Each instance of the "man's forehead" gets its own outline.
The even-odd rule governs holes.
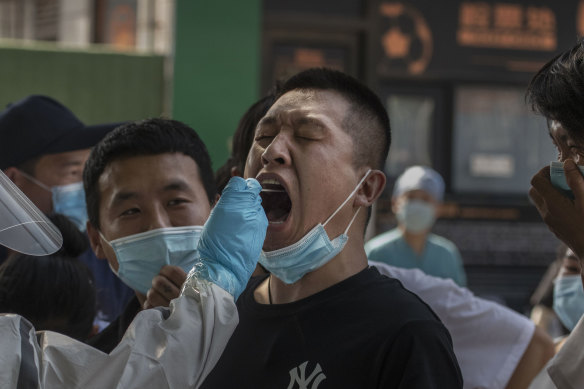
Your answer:
[[[45,162],[56,164],[69,164],[76,163],[74,164],[83,163],[87,160],[91,149],[84,149],[82,150],[78,150],[66,152],[46,154],[42,157]]]
[[[121,190],[134,190],[137,188],[150,188],[154,190],[162,190],[166,188],[185,189],[203,185],[198,172],[198,168],[196,162],[191,158],[183,154],[177,153],[166,153],[163,154],[126,157],[112,160],[104,169],[99,178],[99,187],[102,192],[108,188],[115,187],[116,191]]]
[[[274,103],[259,124],[264,124],[269,123],[286,118],[290,116],[296,117],[307,116],[317,114],[322,114],[342,120],[348,110],[349,102],[338,92],[331,90],[309,89],[295,89],[284,94]]]

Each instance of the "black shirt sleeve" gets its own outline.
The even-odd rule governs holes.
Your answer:
[[[463,379],[452,346],[452,342],[449,334],[443,325],[436,321],[424,320],[416,320],[405,324],[394,339],[383,362],[384,366],[380,370],[382,375],[379,379],[379,388],[428,389],[446,389],[463,387]]]

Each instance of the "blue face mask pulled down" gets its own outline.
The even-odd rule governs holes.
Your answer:
[[[582,279],[580,275],[571,275],[559,278],[555,281],[553,301],[553,307],[555,312],[564,326],[571,331],[572,331],[584,313],[584,289],[582,283]]]
[[[266,252],[262,251],[260,255],[259,263],[278,278],[287,284],[292,284],[301,279],[304,275],[321,267],[341,252],[348,240],[348,232],[359,211],[356,212],[343,234],[340,235],[331,241],[328,236],[324,227],[342,208],[355,194],[369,174],[371,170],[368,170],[351,194],[347,198],[327,220],[323,223],[318,224],[300,240],[289,246],[277,250]]]
[[[185,226],[179,227],[162,228],[128,236],[113,240],[109,243],[102,235],[102,239],[110,245],[115,252],[119,266],[118,271],[113,270],[123,282],[133,289],[145,295],[151,287],[153,278],[157,275],[162,267],[166,265],[180,266],[187,274],[199,260],[197,247],[204,226]]]

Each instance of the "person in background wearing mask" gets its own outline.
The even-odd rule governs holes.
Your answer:
[[[117,123],[89,126],[84,125],[71,111],[59,102],[49,97],[40,95],[31,95],[10,105],[0,113],[0,168],[33,203],[45,214],[60,213],[66,216],[82,231],[86,229],[87,215],[82,180],[83,167],[93,146],[118,125]],[[87,250],[78,258],[88,266],[94,276],[97,295],[98,312],[96,323],[101,324],[113,320],[122,310],[133,294],[132,290],[123,284],[111,271],[105,261],[98,260],[91,250]],[[0,252],[0,264],[8,254]]]
[[[563,325],[571,332],[574,328],[584,313],[584,288],[582,284],[582,279],[580,275],[580,266],[579,261],[571,249],[562,243],[558,251],[558,255],[557,262],[559,266],[559,270],[557,276],[553,282],[553,310]],[[551,381],[546,369],[554,363],[553,358],[546,366],[534,379],[528,389],[555,389],[556,385]],[[568,335],[555,338],[555,344],[556,352],[559,352],[568,338]]]
[[[394,187],[392,199],[392,209],[396,216],[397,222],[397,227],[372,239],[364,246],[369,260],[383,262],[400,268],[419,268],[427,274],[433,276],[453,279],[459,286],[466,286],[466,276],[460,254],[454,243],[444,238],[431,233],[431,229],[436,219],[436,209],[443,200],[444,192],[444,182],[441,176],[431,168],[420,166],[414,166],[407,169],[398,178]]]
[[[563,174],[551,176],[552,171],[550,167],[544,167],[532,179],[529,195],[543,219],[553,233],[570,248],[579,260],[581,277],[584,258],[584,178],[578,166],[584,164],[584,41],[582,38],[577,44],[553,58],[540,69],[531,80],[527,92],[527,98],[533,109],[547,118],[550,136],[558,151],[558,160],[563,163]],[[584,322],[580,320],[547,370],[555,385],[559,388],[575,389],[584,387]],[[558,188],[560,179],[564,179],[571,194],[567,195],[566,191]]]
[[[554,283],[553,296],[553,307],[554,311],[564,326],[571,332],[574,328],[584,313],[584,289],[580,272],[580,264],[578,259],[571,249],[562,244],[562,255],[558,260],[560,263],[560,269],[557,277]],[[561,348],[566,338],[564,336],[557,346],[557,351]]]
[[[91,245],[97,257],[106,261],[117,276],[127,285],[135,291],[135,295],[121,315],[99,334],[89,340],[89,344],[105,352],[111,352],[120,341],[130,323],[142,308],[158,305],[168,306],[172,298],[178,296],[186,275],[197,259],[197,245],[205,222],[209,216],[216,192],[211,162],[204,143],[192,129],[180,122],[166,119],[151,119],[124,125],[111,132],[93,150],[85,166],[84,183],[89,220],[88,231]]]
[[[329,69],[310,69],[290,78],[267,113],[258,124],[245,167],[244,177],[255,177],[262,185],[262,203],[269,222],[260,262],[270,273],[252,278],[237,302],[240,322],[216,367],[203,384],[203,388],[227,388],[236,382],[239,387],[306,387],[462,388],[462,380],[449,334],[433,312],[416,296],[403,288],[398,281],[380,275],[376,268],[369,268],[363,246],[363,236],[371,205],[383,190],[386,176],[378,169],[385,162],[390,142],[390,130],[387,112],[375,94],[350,76]]]

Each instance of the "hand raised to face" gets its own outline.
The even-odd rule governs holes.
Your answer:
[[[573,160],[567,159],[564,164],[564,169],[567,182],[574,195],[574,200],[570,199],[553,186],[550,180],[550,168],[546,167],[540,170],[532,179],[529,194],[544,221],[556,236],[572,249],[579,258],[584,258],[584,178]]]

